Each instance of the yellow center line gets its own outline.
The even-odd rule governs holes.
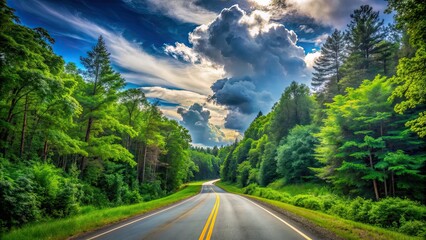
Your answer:
[[[211,187],[211,190],[215,193],[216,197],[216,200],[213,208],[212,211],[209,216],[201,234],[199,238],[199,240],[204,240],[205,235],[206,236],[205,240],[210,240],[213,230],[219,207],[220,203],[220,199],[219,194],[217,194]],[[207,232],[207,237],[206,235]]]

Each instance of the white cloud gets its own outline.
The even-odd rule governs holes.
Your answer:
[[[146,8],[143,5],[147,3],[151,9],[160,12],[165,15],[183,22],[186,22],[198,24],[206,24],[211,21],[216,17],[215,13],[207,10],[197,5],[195,0],[149,0],[145,1],[135,0],[122,0],[127,4],[135,10],[137,10],[142,7],[142,8]]]
[[[321,56],[321,52],[319,51],[314,51],[316,52],[312,52],[307,54],[306,55],[304,59],[305,62],[308,69],[310,69],[312,72],[314,64],[316,59]]]
[[[316,38],[308,39],[302,38],[299,40],[300,42],[313,43],[314,43],[316,47],[317,45],[318,47],[321,46],[324,42],[325,44],[326,39],[328,38],[329,34],[325,33],[322,34],[315,37]]]
[[[300,30],[306,33],[313,33],[314,31],[314,30],[306,25],[300,25],[299,28]]]
[[[386,7],[387,4],[386,1],[380,0],[360,0],[356,1],[352,0],[286,0],[287,7],[286,11],[296,10],[299,14],[307,16],[312,18],[318,23],[326,25],[335,27],[339,29],[343,29],[349,21],[349,17],[352,12],[361,5],[366,4],[372,5],[375,10],[383,11]]]
[[[169,89],[161,87],[141,87],[142,91],[144,92],[146,97],[151,98],[157,98],[162,99],[171,103],[178,104],[185,109],[187,109],[195,103],[199,103],[206,109],[210,111],[210,117],[209,122],[211,125],[210,127],[212,131],[216,132],[216,135],[225,135],[222,140],[224,142],[232,142],[236,138],[241,136],[241,134],[234,130],[224,128],[224,124],[225,122],[224,117],[227,115],[228,111],[225,106],[218,105],[211,102],[207,101],[208,97],[209,96],[185,90],[181,90]],[[167,117],[181,121],[182,119],[181,115],[177,113],[176,108],[177,107],[163,106],[158,107]],[[222,132],[219,134],[218,131]]]

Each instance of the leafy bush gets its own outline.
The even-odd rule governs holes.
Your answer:
[[[316,210],[321,210],[323,209],[322,204],[323,206],[321,199],[320,199],[317,197],[309,195],[298,195],[294,197],[293,196],[293,201],[294,205],[302,207],[309,209]]]
[[[426,224],[423,222],[416,220],[412,221],[408,221],[402,224],[403,225],[399,228],[399,232],[404,233],[409,235],[418,236],[425,238],[426,238]]]
[[[407,199],[393,198],[387,198],[374,203],[369,213],[369,223],[384,227],[397,226],[398,228],[401,224],[399,219],[404,216],[405,221],[409,221],[418,220],[425,222],[426,220],[426,207],[422,206],[418,203]]]

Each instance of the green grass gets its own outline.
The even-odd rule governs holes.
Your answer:
[[[397,240],[414,239],[423,239],[420,237],[413,237],[392,231],[377,227],[344,219],[334,216],[329,215],[324,213],[303,208],[281,202],[260,197],[242,194],[242,189],[230,184],[221,182],[217,182],[216,185],[229,192],[240,194],[251,198],[277,207],[304,218],[317,225],[345,239],[357,240],[358,239],[362,240],[367,239],[388,240],[393,239]]]
[[[64,239],[78,234],[96,229],[108,224],[123,220],[130,217],[148,212],[177,202],[195,195],[200,192],[202,182],[194,182],[185,185],[177,192],[166,197],[147,202],[140,203],[136,204],[104,209],[91,209],[90,207],[86,208],[83,212],[78,215],[62,219],[55,219],[40,223],[30,224],[18,229],[13,230],[0,237],[5,240],[20,239]]]

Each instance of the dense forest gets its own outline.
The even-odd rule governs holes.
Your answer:
[[[227,152],[221,170],[221,179],[245,187],[245,192],[286,202],[336,215],[353,220],[395,229],[409,234],[418,235],[426,234],[425,208],[413,201],[426,202],[426,98],[426,78],[424,72],[426,68],[426,26],[424,20],[418,17],[426,15],[425,5],[417,1],[389,1],[388,11],[396,11],[397,26],[385,26],[378,12],[368,5],[361,6],[350,15],[351,21],[344,33],[336,29],[327,39],[321,48],[321,56],[315,61],[311,92],[309,86],[294,82],[286,89],[269,114],[263,115],[261,111],[245,132],[243,140],[225,148]],[[295,184],[312,183],[329,186],[329,191],[337,194],[338,201],[330,202],[331,196],[323,198],[305,195],[301,198],[291,199],[278,193],[274,194],[261,186]],[[355,202],[343,200],[348,197],[352,199],[358,197]]]
[[[82,71],[73,63],[67,63],[51,49],[55,41],[43,28],[31,29],[20,24],[12,9],[2,0],[0,6],[0,165],[0,226],[1,230],[46,218],[63,217],[78,212],[80,206],[89,205],[105,207],[146,201],[163,196],[178,189],[182,183],[190,180],[219,177],[219,159],[202,149],[190,149],[191,138],[187,130],[176,122],[165,117],[154,103],[150,103],[140,89],[125,89],[124,79],[112,68],[109,53],[102,36],[88,53],[81,58]]]

